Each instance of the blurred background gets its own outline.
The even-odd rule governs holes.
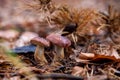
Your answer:
[[[3,21],[4,21],[4,23],[0,23],[3,25],[11,23],[20,22],[24,22],[22,21],[26,19],[25,18],[27,19],[31,17],[32,17],[31,14],[30,12],[29,14],[29,11],[23,13],[25,6],[25,5],[31,3],[29,4],[33,3],[32,4],[36,1],[38,0],[0,0],[0,22]],[[52,1],[58,5],[65,4],[79,9],[79,8],[83,7],[81,8],[91,8],[102,11],[106,11],[108,5],[110,5],[110,4],[114,6],[117,10],[120,10],[120,5],[119,7],[120,3],[120,0],[73,0],[75,1],[71,0],[54,0]],[[32,13],[33,16],[36,16],[37,15]]]
[[[38,0],[0,0],[0,34],[3,38],[4,37],[3,33],[5,33],[1,30],[6,30],[15,28],[17,27],[20,31],[21,29],[20,36],[21,34],[22,36],[21,32],[28,31],[35,32],[40,33],[39,35],[43,33],[44,33],[45,27],[40,27],[42,26],[40,25],[39,24],[39,20],[40,22],[41,18],[44,18],[44,14],[43,12],[41,16],[41,13],[35,11],[37,10],[34,10],[38,8],[35,7],[39,7],[37,5],[38,3],[39,5]],[[112,5],[118,10],[120,10],[120,5],[119,7],[120,1],[120,0],[52,0],[54,5],[58,6],[61,5],[66,5],[70,7],[73,7],[78,9],[87,8],[92,8],[98,11],[107,12],[108,6],[108,5]],[[29,32],[24,34],[22,34],[26,37],[27,37],[26,43],[28,41],[29,41],[30,36],[33,36],[34,34],[34,33],[30,35],[30,33]],[[17,46],[19,45],[24,46],[24,42],[26,41],[20,40],[19,40],[14,43],[17,45]],[[30,4],[33,4],[34,6],[31,10],[30,7],[27,6]],[[18,33],[11,32],[15,34],[14,36],[18,35]],[[43,26],[47,26],[46,25],[46,22],[45,25],[42,22]],[[7,37],[8,38],[10,37],[10,33]],[[37,31],[39,30],[41,29],[41,31]],[[36,33],[35,36],[37,35]],[[39,8],[37,9],[39,10]],[[12,45],[14,45],[13,43]],[[23,44],[23,45],[21,45],[21,44]],[[47,28],[46,29],[47,31]],[[18,36],[17,37],[18,39]]]

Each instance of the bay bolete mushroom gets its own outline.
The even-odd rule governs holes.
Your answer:
[[[57,60],[55,59],[61,58],[59,59],[64,59],[64,48],[69,47],[71,45],[71,41],[66,37],[64,37],[59,34],[53,34],[53,33],[49,35],[45,38],[48,40],[52,43],[55,44],[55,49],[56,55],[54,59]]]
[[[35,60],[40,63],[43,64],[43,65],[48,63],[45,57],[44,52],[44,47],[49,47],[50,45],[49,41],[48,41],[45,39],[40,37],[36,37],[32,39],[31,42],[32,44],[37,45],[34,55]]]

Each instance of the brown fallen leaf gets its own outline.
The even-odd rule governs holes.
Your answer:
[[[101,55],[97,55],[91,60],[89,61],[92,62],[97,62],[104,63],[113,61],[114,62],[119,62],[120,60],[120,59],[115,58],[114,56],[109,56]]]
[[[76,62],[87,63],[89,63],[90,60],[82,59],[78,58],[75,58]]]
[[[114,62],[119,62],[120,61],[119,56],[119,54],[114,50],[113,50],[111,55],[104,55],[91,53],[83,53],[79,54],[79,57],[74,59],[78,62],[87,63],[91,62],[96,63],[101,63]]]
[[[81,52],[79,55],[79,58],[82,59],[90,60],[94,58],[95,56],[95,54],[93,53],[85,53]]]

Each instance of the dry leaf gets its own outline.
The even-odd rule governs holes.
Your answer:
[[[93,53],[82,53],[82,51],[79,55],[79,58],[82,59],[90,60],[94,58],[95,56],[95,54]]]
[[[110,56],[100,55],[96,55],[90,62],[100,63],[104,63],[114,61],[115,62],[120,61],[120,59],[116,59],[114,56]]]
[[[75,58],[76,62],[87,63],[91,60],[89,60],[77,58]]]

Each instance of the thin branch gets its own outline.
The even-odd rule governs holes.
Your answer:
[[[83,78],[71,75],[58,73],[53,73],[49,74],[37,75],[38,78],[43,79],[50,79],[48,78],[57,79],[62,79],[75,80],[83,80]]]

